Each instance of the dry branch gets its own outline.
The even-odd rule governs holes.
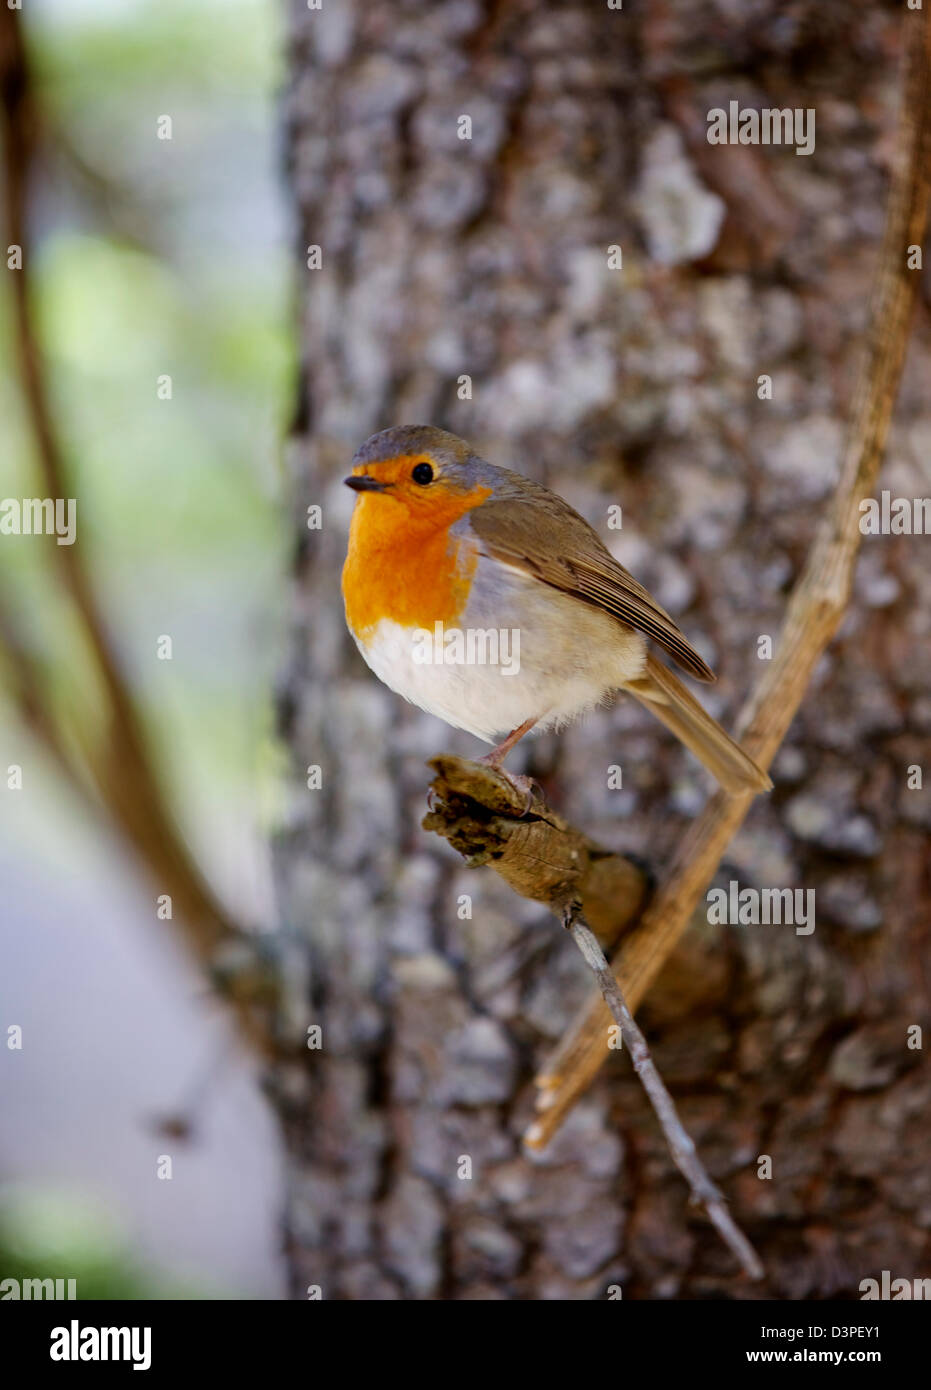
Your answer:
[[[672,1157],[690,1185],[694,1202],[704,1205],[712,1222],[751,1278],[763,1277],[759,1258],[727,1212],[725,1200],[704,1169],[622,995],[603,952],[642,911],[650,890],[645,874],[638,865],[593,843],[534,795],[528,808],[523,795],[502,775],[483,764],[442,755],[430,761],[436,775],[430,789],[431,808],[422,825],[446,838],[473,868],[489,864],[521,895],[548,905],[570,931],[595,977],[666,1137]]]
[[[473,868],[488,863],[520,895],[545,904],[561,917],[566,901],[578,899],[599,942],[610,950],[623,929],[638,918],[648,898],[651,886],[642,867],[607,850],[567,823],[535,794],[525,813],[525,799],[507,779],[484,764],[443,755],[430,761],[436,775],[430,788],[431,809],[423,821],[423,827],[446,838]]]
[[[630,1053],[633,1066],[655,1111],[675,1163],[689,1184],[693,1202],[704,1206],[713,1224],[746,1273],[753,1279],[762,1279],[764,1271],[759,1257],[730,1214],[723,1195],[711,1179],[698,1156],[694,1143],[686,1131],[649,1052],[644,1036],[634,1020],[599,944],[575,907],[571,906],[566,910],[564,921],[574,938],[584,959],[594,973],[606,1004]]]

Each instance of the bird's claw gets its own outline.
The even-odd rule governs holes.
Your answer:
[[[525,797],[525,802],[520,814],[520,818],[527,816],[533,804],[535,793],[540,790],[538,785],[533,778],[520,774],[510,773],[502,767],[495,768],[511,785],[514,789]]]

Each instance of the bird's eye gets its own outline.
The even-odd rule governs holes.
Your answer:
[[[434,479],[434,472],[432,466],[427,462],[420,462],[413,468],[411,476],[414,481],[422,486],[428,484]]]

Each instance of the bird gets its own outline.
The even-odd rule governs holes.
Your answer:
[[[430,425],[405,425],[373,433],[354,454],[345,484],[356,493],[341,584],[347,625],[364,660],[382,682],[416,706],[494,746],[481,760],[525,789],[529,781],[506,771],[503,761],[523,736],[561,727],[620,692],[627,692],[663,722],[731,795],[770,790],[770,778],[703,707],[652,647],[658,647],[696,681],[714,681],[714,673],[657,601],[611,554],[592,527],[561,496],[519,473],[483,460],[465,440]]]

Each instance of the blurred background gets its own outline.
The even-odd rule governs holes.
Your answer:
[[[158,778],[196,855],[238,916],[259,928],[271,921],[266,837],[275,806],[269,697],[282,628],[280,593],[285,542],[280,513],[280,439],[291,390],[288,235],[281,180],[276,96],[281,80],[282,14],[264,0],[29,0],[22,19],[33,76],[38,134],[28,201],[31,293],[55,422],[78,513],[78,546],[93,558],[93,587],[148,732]],[[22,1051],[0,1050],[0,1268],[77,1275],[83,1296],[98,1288],[267,1296],[280,1291],[276,1226],[281,1196],[275,1133],[231,1025],[155,910],[156,891],[113,829],[67,784],[0,684],[0,764],[0,1024],[23,1027]],[[54,547],[37,538],[4,536],[0,550],[2,600],[60,707],[93,723],[96,713],[87,649],[59,580]],[[0,283],[0,495],[47,496],[37,468],[34,431],[19,382],[17,325],[7,273]],[[167,1149],[160,1125],[191,1116],[197,1141],[176,1148],[172,1181],[156,1180],[156,1157]],[[7,791],[5,769],[23,766],[23,789]],[[171,635],[173,659],[156,659],[157,640]],[[171,140],[156,138],[162,115],[172,118]],[[158,378],[171,376],[171,399],[158,398]]]

